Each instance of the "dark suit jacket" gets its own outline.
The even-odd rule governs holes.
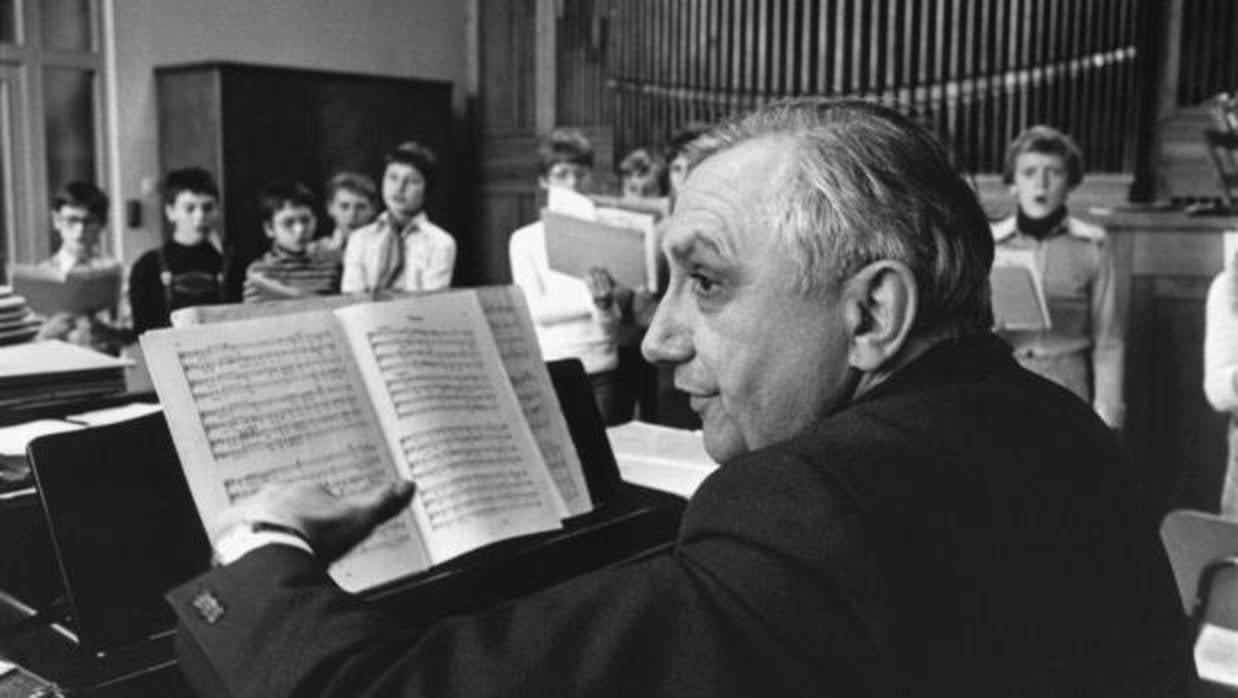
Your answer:
[[[333,587],[314,558],[290,548],[269,545],[170,594],[182,622],[182,663],[200,686],[218,680],[236,695],[451,696],[865,696],[1176,696],[1186,676],[1189,649],[1168,568],[1156,536],[1156,518],[1112,435],[1078,398],[1018,367],[1002,342],[987,336],[938,346],[871,392],[798,438],[727,463],[705,482],[689,504],[675,552],[586,576],[474,616],[454,618],[414,633]],[[222,613],[204,613],[191,602],[204,589],[218,599]]]

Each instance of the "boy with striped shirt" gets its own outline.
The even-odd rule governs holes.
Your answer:
[[[312,195],[304,185],[290,181],[276,181],[264,187],[259,196],[265,234],[272,240],[271,250],[248,266],[244,288],[244,301],[248,302],[333,294],[339,292],[340,268],[338,258],[312,250],[311,245],[316,225]]]

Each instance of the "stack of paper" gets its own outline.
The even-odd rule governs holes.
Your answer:
[[[31,312],[24,297],[14,294],[11,287],[5,286],[0,286],[0,345],[5,345],[29,341],[36,335],[41,324],[40,320]]]
[[[607,433],[623,479],[628,482],[677,494],[686,498],[691,497],[703,480],[719,466],[706,452],[701,432],[673,428],[634,421],[621,425],[608,428]]]
[[[91,349],[56,340],[48,340],[0,347],[0,409],[32,407],[75,399],[94,397],[121,392],[125,389],[124,368],[132,364],[131,360],[114,357]]]
[[[134,402],[118,406],[73,414],[65,416],[65,421],[87,426],[99,426],[112,424],[135,419],[162,411],[162,406],[157,403]]]
[[[81,429],[82,425],[54,419],[42,419],[0,428],[0,500],[20,494],[33,487],[33,477],[26,456],[27,445],[35,438],[43,435]]]

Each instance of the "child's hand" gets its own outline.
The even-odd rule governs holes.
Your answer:
[[[585,282],[593,299],[595,306],[603,310],[609,310],[615,302],[616,284],[608,270],[602,267],[592,267],[585,278]]]
[[[36,336],[36,340],[57,339],[64,339],[76,328],[77,324],[75,315],[68,313],[57,313],[43,322]]]

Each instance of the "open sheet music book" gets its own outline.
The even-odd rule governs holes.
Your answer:
[[[579,460],[541,355],[524,298],[515,287],[490,287],[345,306],[341,308],[152,331],[141,336],[142,346],[199,514],[209,531],[219,511],[271,481],[317,481],[342,494],[404,477],[417,483],[417,491],[410,509],[385,525],[330,569],[333,577],[345,590],[363,590],[416,572],[482,546],[516,536],[560,528],[561,519],[592,508]]]

